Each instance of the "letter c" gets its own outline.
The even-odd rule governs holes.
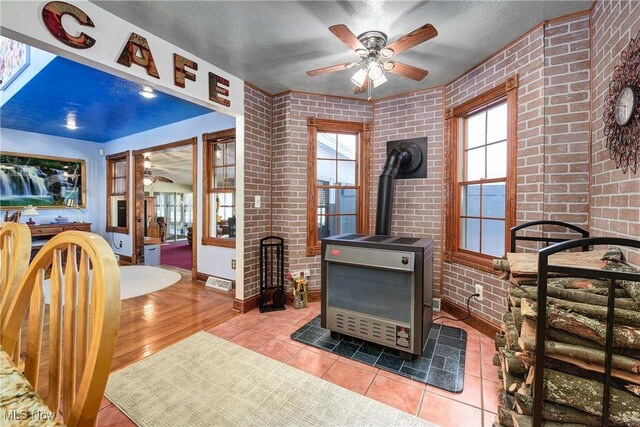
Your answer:
[[[61,42],[71,47],[79,49],[86,49],[92,47],[97,41],[82,31],[79,36],[75,37],[65,31],[62,24],[62,16],[66,14],[73,16],[80,25],[91,27],[96,27],[87,14],[77,7],[68,3],[60,1],[53,1],[46,4],[42,12],[44,23],[51,34]]]

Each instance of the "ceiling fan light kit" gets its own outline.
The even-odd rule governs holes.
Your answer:
[[[313,70],[307,71],[307,75],[314,76],[356,67],[360,67],[350,80],[356,85],[355,94],[367,93],[371,99],[371,86],[377,87],[388,81],[385,75],[386,71],[419,81],[425,78],[429,74],[426,70],[409,65],[398,63],[387,59],[434,37],[438,34],[435,28],[430,24],[424,25],[399,39],[387,46],[387,35],[379,31],[367,31],[356,37],[346,25],[340,24],[329,27],[330,31],[362,58],[358,63],[353,62],[325,67]]]

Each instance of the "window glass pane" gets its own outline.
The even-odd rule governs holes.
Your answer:
[[[466,119],[466,137],[467,139],[466,144],[466,148],[472,148],[480,146],[485,144],[485,126],[486,114],[485,112],[481,112]]]
[[[213,187],[216,188],[224,188],[224,169],[226,168],[214,168],[213,171]]]
[[[330,192],[336,190],[325,188],[318,188],[318,214],[324,214],[329,213],[332,208],[335,202],[335,192],[333,195],[333,201],[331,201]]]
[[[482,216],[486,217],[505,218],[505,183],[493,183],[491,184],[484,184],[482,194]]]
[[[485,178],[485,147],[481,147],[472,150],[466,151],[466,174],[465,181],[472,181],[481,179]]]
[[[487,111],[487,143],[499,141],[507,139],[507,104],[503,103]]]
[[[126,174],[126,161],[117,161],[114,165],[114,176],[117,177],[124,177]]]
[[[230,167],[226,167],[225,170],[225,179],[224,188],[234,188],[235,186],[235,168],[236,167],[232,166]]]
[[[479,242],[480,230],[480,220],[478,219],[461,218],[461,234],[460,245],[462,249],[466,249],[472,251],[478,252],[480,248]]]
[[[350,185],[352,186],[356,184],[356,161],[338,161],[338,183],[341,185]]]
[[[487,146],[487,179],[496,178],[501,178],[506,177],[507,161],[507,141],[498,143]]]
[[[356,215],[342,215],[337,217],[339,224],[339,234],[348,233],[356,233]]]
[[[235,149],[236,145],[234,141],[233,143],[228,143],[224,144],[225,146],[225,164],[235,164]]]
[[[355,214],[357,202],[356,193],[356,189],[330,189],[330,198],[334,204],[329,208],[329,213],[350,214]]]
[[[330,236],[329,232],[329,228],[327,220],[328,217],[327,217],[323,215],[318,215],[318,235],[319,239],[325,238]]]
[[[224,238],[235,237],[235,192],[227,192],[225,193],[216,193],[212,194],[212,204],[215,208],[215,221],[211,223],[215,225],[215,230],[212,230],[212,235],[219,238]]]
[[[356,135],[340,134],[338,137],[338,143],[337,147],[338,151],[338,158],[343,159],[356,160]]]
[[[318,132],[317,135],[317,158],[323,158],[336,159],[336,141],[337,135],[332,133],[328,133]]]
[[[505,253],[504,243],[505,245],[505,222],[501,220],[482,220],[482,253],[502,257]]]
[[[124,178],[114,178],[113,181],[113,185],[112,192],[115,194],[124,194],[126,191],[126,179]]]
[[[332,160],[318,160],[317,165],[317,181],[324,181],[330,184],[335,184],[336,180],[336,162]]]
[[[461,214],[464,216],[480,216],[480,190],[481,186],[479,185],[468,185],[462,187],[462,205]]]

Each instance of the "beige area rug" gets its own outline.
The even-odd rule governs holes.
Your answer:
[[[160,290],[170,286],[176,283],[181,279],[181,275],[176,272],[152,266],[137,265],[125,266],[119,267],[121,283],[121,300],[132,298]],[[50,305],[50,282],[48,278],[43,284],[45,303]]]
[[[110,375],[105,395],[139,426],[371,426],[434,426],[434,424],[368,398],[205,332],[201,332]]]

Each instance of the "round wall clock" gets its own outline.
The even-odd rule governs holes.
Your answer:
[[[606,139],[606,146],[609,150],[611,159],[616,162],[616,168],[621,168],[624,174],[629,170],[635,174],[640,163],[640,32],[633,38],[621,54],[620,59],[614,70],[607,95],[605,99],[603,119],[605,124],[604,131]]]

